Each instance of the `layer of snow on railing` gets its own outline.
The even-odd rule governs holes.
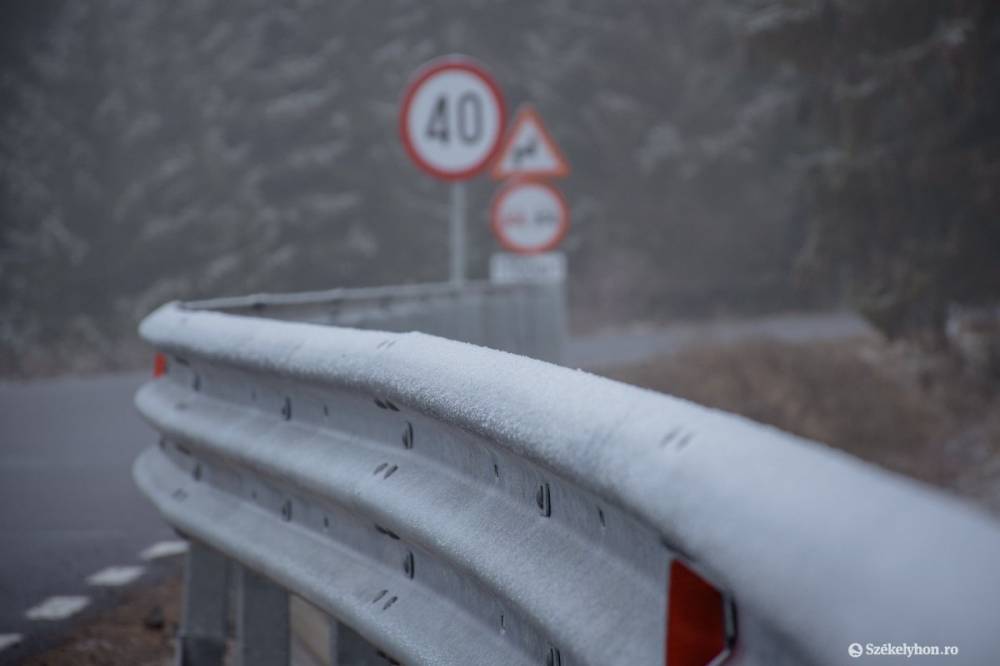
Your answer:
[[[828,448],[731,415],[580,372],[513,355],[415,333],[398,334],[291,323],[191,310],[172,303],[152,314],[141,326],[142,335],[160,349],[292,380],[335,385],[386,397],[485,437],[588,488],[624,508],[662,534],[666,542],[692,558],[732,593],[741,609],[767,622],[816,663],[838,662],[850,643],[914,642],[960,646],[962,662],[983,663],[1000,655],[1000,634],[994,630],[1000,587],[1000,527],[974,508]]]

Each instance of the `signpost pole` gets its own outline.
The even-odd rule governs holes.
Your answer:
[[[473,178],[489,166],[500,147],[506,123],[506,110],[501,92],[493,77],[474,61],[462,56],[449,56],[429,63],[416,73],[404,93],[399,120],[401,137],[407,154],[424,171],[437,178],[451,182],[449,213],[449,280],[454,285],[465,285],[467,262],[466,224],[467,207],[464,181]]]
[[[466,256],[466,205],[464,183],[460,181],[451,185],[450,210],[450,280],[454,285],[463,285],[465,280]]]

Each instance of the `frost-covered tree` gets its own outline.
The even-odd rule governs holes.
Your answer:
[[[755,37],[759,51],[794,65],[803,80],[800,115],[818,135],[819,149],[809,163],[812,178],[800,201],[811,230],[798,261],[802,279],[842,279],[858,309],[889,337],[913,337],[934,345],[943,345],[948,306],[1000,300],[1000,106],[1000,5],[989,0],[942,3],[931,0],[879,0],[870,2],[820,2],[808,7],[777,4],[768,23]]]

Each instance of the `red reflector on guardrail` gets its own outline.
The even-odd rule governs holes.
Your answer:
[[[717,659],[729,652],[732,624],[727,618],[729,604],[722,593],[679,560],[675,560],[670,564],[666,632],[666,666],[703,666],[720,663]]]
[[[164,353],[157,352],[154,357],[153,377],[157,378],[165,374],[167,369],[167,359]]]

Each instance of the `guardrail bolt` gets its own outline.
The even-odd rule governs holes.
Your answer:
[[[290,398],[286,396],[281,412],[283,419],[287,421],[291,419],[292,410]]]
[[[680,427],[675,427],[662,438],[660,442],[661,447],[665,448],[672,443],[674,443],[674,448],[679,451],[686,447],[690,442],[694,436],[694,432],[690,431],[685,431]]]
[[[282,518],[286,521],[290,521],[292,517],[292,504],[290,500],[286,500],[282,506],[281,512]]]
[[[539,508],[541,514],[545,517],[551,516],[551,509],[550,488],[548,483],[544,483],[540,485],[536,494],[536,502]]]
[[[202,467],[200,463],[195,465],[192,474],[193,478],[198,482],[202,477]]]
[[[402,441],[405,449],[412,449],[414,442],[414,433],[412,425],[410,422],[407,422],[406,427],[403,432],[402,437]]]
[[[598,515],[600,523],[602,528],[606,528],[606,520],[604,512],[602,508],[598,506]]]
[[[394,540],[400,540],[400,538],[397,534],[390,530],[381,526],[376,524],[375,527],[376,531]]]
[[[545,662],[546,666],[561,666],[561,655],[559,650],[554,647],[550,647],[548,654],[546,656],[546,660]]]
[[[414,578],[415,572],[415,567],[414,556],[412,552],[408,552],[404,558],[403,563],[403,568],[404,572],[410,579]]]

